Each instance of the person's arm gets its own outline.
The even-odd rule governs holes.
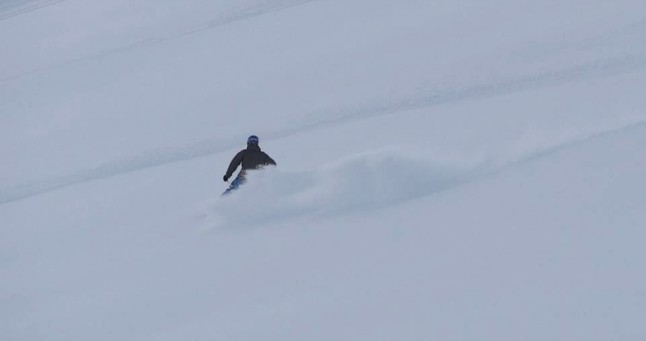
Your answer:
[[[266,158],[266,164],[268,164],[276,166],[276,162],[267,154],[265,152]]]
[[[237,154],[235,156],[232,160],[228,168],[226,173],[223,178],[225,182],[226,181],[231,177],[237,168],[241,163],[244,155],[244,151],[245,150],[241,151]]]

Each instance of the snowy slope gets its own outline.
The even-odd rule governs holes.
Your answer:
[[[643,268],[646,215],[646,44],[646,4],[642,1],[433,1],[303,0],[151,1],[11,0],[0,3],[0,277],[0,340],[643,340],[646,336],[642,321],[646,307],[646,273]],[[260,135],[262,147],[278,161],[279,167],[254,175],[249,184],[225,200],[218,196],[226,186],[220,180],[231,158],[251,132]]]

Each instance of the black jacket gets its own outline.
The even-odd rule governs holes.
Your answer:
[[[276,162],[264,152],[260,148],[257,144],[251,144],[246,147],[248,148],[237,153],[231,162],[225,175],[227,179],[231,177],[239,165],[242,164],[242,168],[241,175],[244,175],[245,171],[249,169],[257,169],[266,165],[276,165]]]

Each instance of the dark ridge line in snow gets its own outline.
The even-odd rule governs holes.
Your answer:
[[[221,26],[263,15],[279,11],[311,2],[317,0],[280,0],[267,3],[262,3],[239,8],[219,16],[195,27],[178,33],[162,37],[150,38],[134,42],[128,45],[114,48],[91,55],[77,58],[51,65],[0,78],[0,83],[5,83],[32,75],[66,67],[80,63],[101,59],[114,55],[152,46],[175,40]]]
[[[487,84],[482,84],[419,95],[397,100],[360,107],[356,107],[337,111],[335,117],[320,119],[314,122],[297,125],[293,128],[271,132],[260,132],[268,139],[283,138],[307,131],[359,120],[445,104],[490,97],[582,80],[603,76],[610,76],[641,69],[646,66],[646,58],[624,58],[619,60],[611,60],[528,76]],[[127,158],[105,163],[97,167],[81,171],[68,175],[3,189],[0,193],[0,205],[89,181],[107,178],[122,174],[211,155],[234,148],[238,144],[231,141],[221,141],[207,140],[181,147],[160,149],[144,152]]]
[[[25,184],[10,188],[0,193],[0,206],[4,204],[63,188],[90,181],[108,178],[122,174],[182,161],[189,160],[225,151],[233,148],[240,143],[227,143],[208,141],[190,145],[180,148],[168,148],[153,150],[137,154],[127,158],[105,163],[94,168],[84,170],[68,175]]]
[[[555,144],[551,146],[547,146],[520,156],[506,163],[494,168],[488,172],[484,172],[483,175],[487,175],[501,172],[514,167],[557,153],[561,151],[577,147],[588,142],[609,137],[620,134],[626,133],[633,130],[646,129],[646,121],[642,120],[638,120],[615,128],[599,131],[582,136],[560,143]]]
[[[610,59],[563,69],[557,70],[484,84],[477,84],[438,90],[427,90],[421,93],[402,98],[383,101],[377,101],[363,105],[355,105],[351,107],[321,111],[326,117],[315,119],[311,122],[304,122],[286,130],[260,132],[264,137],[274,139],[287,137],[303,132],[365,119],[396,114],[401,112],[421,109],[453,103],[487,98],[514,93],[523,92],[546,87],[591,79],[607,77],[621,74],[640,71],[646,68],[646,58],[641,56]]]
[[[10,10],[6,11],[5,13],[1,13],[3,11],[0,7],[0,22],[1,21],[18,16],[30,13],[31,12],[63,2],[68,0],[49,0],[47,1],[42,1],[37,3],[22,7],[18,7],[18,9]]]
[[[611,129],[600,131],[549,146],[533,151],[521,156],[509,160],[500,164],[487,167],[474,172],[463,178],[457,180],[452,183],[437,190],[426,194],[429,195],[449,190],[467,185],[489,177],[506,172],[515,168],[560,152],[580,146],[590,142],[635,130],[646,130],[646,121],[638,121],[629,124]]]
[[[637,121],[625,125],[601,131],[594,132],[587,135],[576,138],[549,146],[544,147],[521,156],[511,159],[500,164],[489,167],[485,166],[482,169],[476,170],[442,187],[418,197],[430,195],[464,186],[489,177],[506,172],[520,166],[551,155],[586,144],[587,142],[594,141],[635,130],[646,129],[646,121]]]
[[[487,162],[473,169],[455,177],[455,178],[432,189],[396,202],[403,202],[413,200],[458,188],[513,169],[520,166],[545,157],[550,156],[569,149],[575,148],[590,142],[635,130],[646,130],[646,121],[637,121],[621,126],[594,132],[552,145],[543,147],[520,156],[503,161],[497,164]],[[384,205],[375,207],[386,207]]]
[[[227,15],[226,15],[212,19],[203,24],[196,27],[166,38],[161,41],[173,40],[224,25],[237,21],[243,20],[254,17],[279,11],[312,2],[318,0],[279,0],[264,4],[254,5],[243,7],[231,12]]]
[[[438,90],[426,90],[422,93],[412,95],[408,97],[379,102],[376,101],[366,105],[357,105],[353,107],[336,110],[335,115],[329,115],[330,111],[326,111],[327,116],[315,123],[301,125],[293,131],[311,128],[318,128],[325,125],[331,125],[378,116],[394,114],[399,112],[419,109],[470,100],[484,99],[501,95],[528,91],[541,88],[563,84],[639,71],[646,68],[646,57],[637,56],[635,57],[612,58],[566,68],[487,83],[477,84]]]

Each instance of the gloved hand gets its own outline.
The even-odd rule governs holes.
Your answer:
[[[229,178],[229,177],[226,176],[228,175],[224,175],[223,178],[224,182],[227,182]]]

